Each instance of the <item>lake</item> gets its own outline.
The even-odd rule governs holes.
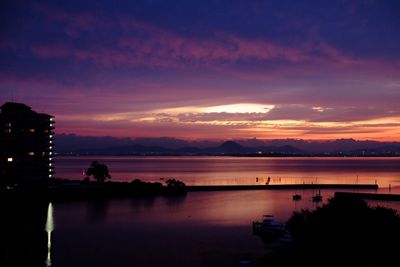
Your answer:
[[[161,181],[160,178],[175,178],[183,181],[188,185],[265,184],[269,176],[272,184],[311,183],[378,183],[379,187],[400,186],[400,158],[321,158],[317,157],[299,158],[261,158],[239,157],[111,157],[91,157],[80,156],[78,157],[55,157],[55,165],[56,177],[72,179],[82,179],[84,170],[88,167],[93,160],[97,160],[108,165],[113,181],[130,181],[137,178],[146,181]]]
[[[92,201],[56,202],[51,204],[33,200],[29,203],[0,201],[0,210],[3,216],[0,224],[1,266],[51,266],[56,267],[79,266],[195,266],[238,266],[241,259],[256,259],[269,252],[258,236],[252,235],[252,221],[260,219],[265,214],[272,214],[277,221],[285,222],[293,212],[304,208],[313,209],[327,201],[334,194],[334,190],[321,190],[324,200],[318,204],[311,201],[314,190],[252,190],[248,191],[190,192],[185,196],[173,197],[137,197]],[[130,180],[138,178],[148,181],[158,181],[162,178],[174,177],[188,184],[257,184],[255,177],[259,177],[259,184],[271,177],[271,183],[300,183],[304,182],[333,183],[373,183],[376,179],[378,184],[391,187],[382,187],[379,192],[399,192],[400,163],[398,158],[378,158],[358,159],[336,158],[251,158],[217,157],[59,157],[56,161],[56,176],[65,178],[82,179],[82,171],[95,159],[108,165],[114,180]],[[370,202],[372,203],[400,209],[399,202]],[[292,201],[293,193],[299,193],[304,197],[299,201]]]

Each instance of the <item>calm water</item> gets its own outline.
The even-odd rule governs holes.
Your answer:
[[[100,266],[238,266],[240,259],[257,259],[269,252],[259,238],[252,235],[251,223],[265,214],[273,214],[277,220],[285,222],[294,210],[313,209],[319,205],[311,202],[312,190],[297,191],[304,197],[301,201],[296,202],[291,199],[293,192],[289,190],[210,192],[190,192],[184,197],[129,198],[98,201],[86,201],[55,203],[50,204],[32,201],[28,203],[7,203],[0,200],[0,209],[4,216],[0,222],[1,266],[48,266],[61,267]],[[333,195],[333,191],[323,190],[324,200]],[[399,203],[379,202],[383,205],[398,208]]]
[[[89,166],[91,161],[97,160],[108,165],[113,180],[129,181],[137,178],[148,181],[160,181],[160,178],[175,178],[183,181],[189,185],[234,184],[256,184],[256,176],[259,184],[264,184],[270,176],[272,184],[284,183],[373,183],[377,182],[380,187],[396,186],[400,184],[400,158],[261,158],[227,157],[56,157],[55,168],[57,178],[82,179],[83,175],[83,170]]]
[[[259,238],[252,235],[251,223],[265,214],[273,214],[275,219],[284,222],[291,216],[292,212],[304,208],[313,209],[320,205],[311,201],[314,190],[258,190],[254,191],[211,192],[190,192],[183,197],[128,198],[99,201],[84,201],[57,203],[43,203],[39,202],[19,203],[0,201],[0,210],[4,216],[0,219],[1,249],[0,266],[100,266],[238,266],[240,260],[245,258],[256,259],[268,252]],[[329,182],[354,182],[358,174],[360,182],[372,182],[377,178],[379,184],[392,184],[391,192],[399,192],[399,159],[269,159],[202,157],[152,158],[126,157],[96,157],[100,161],[106,163],[110,168],[114,180],[140,178],[146,180],[159,181],[159,177],[175,177],[191,184],[216,184],[255,183],[255,176],[265,180],[269,175],[274,183],[306,181]],[[79,179],[82,177],[82,170],[94,159],[87,157],[60,158],[56,162],[57,176]],[[400,210],[400,203],[392,202],[370,202]],[[321,190],[324,202],[335,193],[331,190]],[[291,198],[294,193],[302,194],[303,200],[296,202]],[[379,192],[389,192],[389,188],[381,188]]]

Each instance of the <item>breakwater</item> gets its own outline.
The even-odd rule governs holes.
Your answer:
[[[335,192],[335,197],[356,197],[368,200],[381,200],[396,201],[400,201],[400,194],[391,194],[371,193],[362,193],[342,192]]]
[[[355,189],[372,190],[376,190],[379,188],[377,184],[274,184],[272,185],[200,185],[186,186],[186,191],[220,191],[243,190],[268,190],[291,189]]]
[[[117,182],[107,182],[103,184],[98,184],[94,183],[84,184],[76,182],[63,181],[58,185],[45,188],[26,188],[11,190],[4,190],[0,191],[0,199],[42,199],[52,201],[77,200],[103,198],[112,198],[138,196],[148,196],[167,195],[172,196],[186,194],[186,192],[202,191],[206,192],[211,191],[266,190],[284,190],[307,189],[319,189],[378,190],[378,184],[284,184],[262,185],[211,185],[183,186],[164,186],[160,183],[148,183],[137,180],[131,183]]]

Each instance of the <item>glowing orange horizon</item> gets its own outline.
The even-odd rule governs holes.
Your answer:
[[[256,137],[258,139],[288,139],[321,140],[347,139],[385,141],[400,141],[400,117],[393,117],[354,121],[313,121],[290,119],[267,119],[274,110],[274,105],[246,104],[238,104],[234,105],[224,105],[208,107],[184,107],[142,112],[109,113],[92,116],[89,121],[80,116],[58,116],[57,133],[71,133],[89,136],[142,137],[157,137],[166,136],[188,140],[201,139],[219,140],[230,139],[248,139]],[[322,113],[326,110],[321,107],[311,107],[313,113]]]

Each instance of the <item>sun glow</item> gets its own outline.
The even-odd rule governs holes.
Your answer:
[[[400,135],[399,127],[400,123],[400,117],[394,116],[364,120],[349,120],[332,117],[327,113],[324,118],[324,114],[336,109],[322,106],[310,106],[305,114],[301,113],[306,109],[301,109],[298,115],[292,118],[281,106],[269,104],[245,103],[222,105],[202,105],[181,106],[177,105],[162,109],[151,109],[119,113],[100,114],[91,117],[93,124],[97,123],[102,127],[106,124],[111,125],[110,129],[115,129],[113,135],[126,137],[132,134],[118,130],[124,125],[130,125],[137,135],[159,136],[161,131],[165,131],[169,135],[184,138],[210,138],[211,131],[214,138],[233,138],[246,138],[251,135],[260,138],[296,138],[322,140],[342,138],[370,139],[382,141],[397,141]],[[313,117],[318,113],[322,117]],[[87,135],[93,135],[90,131]],[[149,130],[144,129],[150,126]],[[94,135],[102,135],[96,133]]]
[[[223,105],[207,107],[202,110],[203,112],[207,112],[212,113],[212,112],[221,113],[223,112],[228,113],[266,113],[273,109],[274,105],[253,104],[251,103],[241,103],[237,104]]]
[[[201,107],[197,106],[190,106],[170,108],[158,110],[155,110],[154,113],[178,114],[187,113],[267,113],[275,107],[274,105],[259,104],[251,103],[238,103],[236,104],[232,104],[212,106]]]

